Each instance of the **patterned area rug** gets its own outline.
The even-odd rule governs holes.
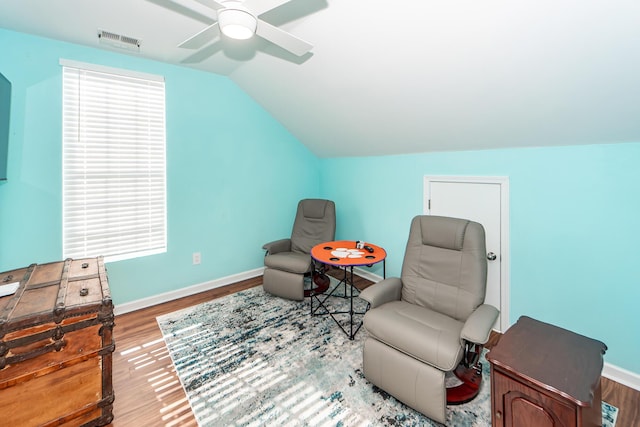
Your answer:
[[[163,316],[157,319],[178,374],[200,426],[290,425],[295,426],[441,426],[399,402],[367,381],[361,370],[363,341],[367,334],[363,327],[351,342],[329,316],[311,317],[309,301],[299,302],[289,301],[266,294],[260,286]],[[447,426],[490,426],[489,364],[483,358],[483,382],[480,394],[474,401],[463,405],[447,407]],[[615,420],[617,408],[607,405],[607,414]],[[355,298],[356,311],[364,311],[364,301]],[[346,300],[331,298],[331,303],[344,304]],[[343,325],[348,330],[347,318],[342,318]],[[449,381],[458,381],[452,376]]]

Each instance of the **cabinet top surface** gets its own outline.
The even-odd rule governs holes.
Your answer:
[[[96,312],[105,307],[112,308],[111,298],[103,258],[99,257],[75,260],[69,259],[64,261],[33,265],[21,269],[0,273],[0,282],[20,282],[15,293],[0,298],[0,338],[9,331],[53,321],[58,323],[64,318],[88,311]]]
[[[581,406],[590,406],[595,390],[598,386],[603,365],[603,355],[607,348],[604,343],[528,317],[523,316],[501,337],[499,343],[487,354],[487,358],[493,366],[498,366],[518,377],[522,377],[543,388],[560,394]]]

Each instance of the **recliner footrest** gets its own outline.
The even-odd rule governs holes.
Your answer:
[[[372,338],[367,338],[364,343],[363,354],[363,369],[365,377],[369,381],[407,405],[433,419],[441,423],[445,422],[446,415],[445,372],[417,360]]]
[[[267,292],[280,297],[300,301],[304,299],[304,275],[296,274],[274,269],[268,268],[264,270],[263,281],[263,289]]]

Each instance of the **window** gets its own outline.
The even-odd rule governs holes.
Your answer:
[[[165,114],[165,100],[164,79],[159,77],[62,60],[63,73],[63,256],[74,258],[104,256],[109,262],[166,251]]]

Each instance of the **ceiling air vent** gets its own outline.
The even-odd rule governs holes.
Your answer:
[[[141,40],[131,37],[122,35],[102,30],[98,30],[98,39],[99,43],[127,50],[139,52],[140,50]]]

